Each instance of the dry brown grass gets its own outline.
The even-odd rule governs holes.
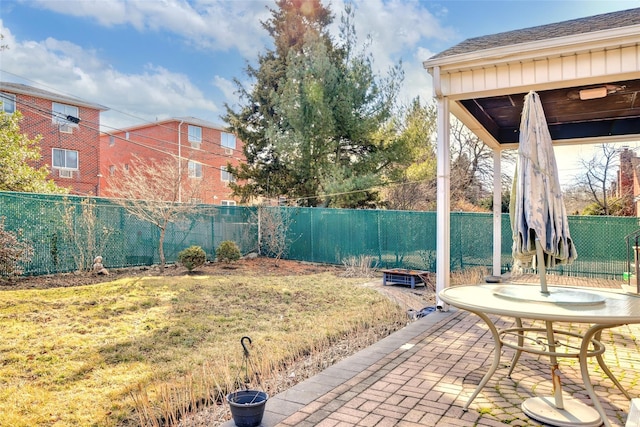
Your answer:
[[[485,267],[479,267],[475,268],[471,268],[463,271],[455,272],[451,273],[451,284],[452,286],[468,284],[477,284],[484,283],[485,276],[489,275],[489,270]]]
[[[352,256],[347,258],[342,261],[345,268],[343,275],[345,277],[359,277],[364,278],[375,277],[377,264],[375,257],[364,255]]]
[[[231,388],[236,386],[242,355],[239,339],[248,334],[253,340],[252,357],[268,388],[273,386],[266,380],[272,372],[279,375],[294,363],[355,333],[365,331],[394,330],[407,320],[404,311],[375,291],[358,285],[363,279],[344,278],[330,272],[300,276],[270,276],[241,273],[216,276],[204,275],[123,278],[112,282],[68,288],[4,291],[0,297],[0,425],[23,426],[46,425],[79,425],[108,426],[145,424],[176,420],[192,410],[216,403]]]

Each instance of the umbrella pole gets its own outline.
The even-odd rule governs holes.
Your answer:
[[[556,349],[554,333],[552,322],[547,321],[546,324],[547,336],[547,340],[550,352],[551,374],[552,378],[553,392],[556,409],[564,409],[564,405],[562,393],[562,388],[559,367],[556,355]],[[541,292],[544,295],[549,295],[549,293],[546,281],[546,268],[543,251],[539,239],[535,238],[536,252],[536,261],[540,278]]]
[[[542,294],[549,295],[549,292],[547,287],[546,276],[546,269],[543,251],[538,238],[535,239],[536,253],[536,262],[540,278],[541,290]]]
[[[547,338],[550,354],[551,352],[550,358],[553,393],[554,397],[555,405],[557,409],[564,409],[564,405],[562,393],[562,387],[559,367],[556,355],[556,344],[554,335],[554,331],[552,326],[552,322],[546,321]]]
[[[555,404],[557,409],[564,409],[562,390],[559,367],[555,353],[556,351],[554,332],[552,326],[552,322],[546,322],[547,335],[547,339],[550,351],[552,353],[550,357],[553,389]],[[543,295],[549,295],[546,280],[546,268],[543,251],[539,239],[535,239],[537,261],[537,265],[540,277],[541,291]]]

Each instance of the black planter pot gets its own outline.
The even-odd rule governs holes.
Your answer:
[[[267,400],[269,396],[265,392],[257,390],[240,390],[227,395],[227,400],[229,404],[234,422],[237,427],[256,427],[261,424]]]

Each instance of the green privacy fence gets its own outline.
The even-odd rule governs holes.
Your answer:
[[[33,245],[35,253],[31,262],[24,266],[25,274],[43,274],[74,271],[89,264],[96,254],[103,255],[105,266],[112,268],[158,263],[157,247],[159,232],[157,228],[132,216],[108,199],[4,192],[0,192],[0,216],[5,217],[5,230],[22,230],[24,237]],[[436,271],[436,212],[269,207],[262,211],[281,210],[291,220],[288,231],[289,249],[284,258],[320,263],[341,264],[350,257],[368,255],[381,268],[410,268]],[[210,259],[214,259],[217,246],[224,240],[235,240],[243,253],[257,251],[260,243],[257,211],[256,207],[225,207],[199,204],[189,218],[168,226],[164,247],[167,263],[176,262],[178,252],[191,245],[200,245]],[[578,251],[578,258],[571,266],[563,266],[550,270],[559,274],[591,277],[620,278],[627,269],[627,249],[624,237],[640,229],[640,219],[633,217],[570,216],[569,221],[571,234]],[[451,228],[450,265],[452,272],[475,267],[492,267],[493,214],[453,212],[450,219]],[[511,231],[508,214],[502,215],[502,272],[511,271]]]
[[[34,255],[30,263],[24,266],[24,273],[34,275],[74,271],[90,268],[95,255],[101,255],[105,266],[111,268],[154,264],[159,262],[158,250],[159,232],[158,228],[131,215],[108,199],[101,198],[0,192],[0,217],[4,217],[6,230],[18,231],[34,247]],[[257,249],[257,229],[250,219],[251,209],[203,205],[196,207],[187,219],[168,225],[163,247],[167,263],[175,262],[180,251],[191,245],[199,245],[205,250],[209,259],[215,259],[215,248],[224,240],[234,240],[245,253]]]
[[[295,222],[291,228],[292,243],[289,258],[308,261],[328,263],[339,263],[349,256],[366,255],[371,256],[381,268],[411,268],[435,271],[436,253],[436,212],[426,212],[357,210],[340,210],[303,208],[294,210]],[[624,237],[640,228],[640,218],[630,217],[569,216],[570,231],[578,252],[578,259],[570,265],[549,269],[550,273],[576,276],[610,278],[620,279],[627,268],[628,253]],[[491,267],[493,263],[493,214],[452,212],[450,218],[450,267],[452,271],[459,271],[474,267]],[[512,270],[511,248],[512,242],[509,215],[503,213],[501,222],[502,244],[501,268],[503,273]]]

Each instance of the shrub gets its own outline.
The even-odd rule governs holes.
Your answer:
[[[216,256],[218,260],[222,262],[229,263],[236,261],[240,259],[241,255],[240,251],[237,245],[234,241],[223,241],[216,250]]]
[[[377,264],[376,260],[372,256],[364,255],[359,255],[358,257],[352,256],[347,258],[342,261],[345,268],[344,277],[373,277],[374,275]]]
[[[178,257],[179,262],[189,271],[191,271],[203,265],[206,261],[206,254],[204,250],[199,246],[194,245],[179,252]]]
[[[16,233],[4,230],[4,217],[0,217],[0,277],[7,276],[19,275],[23,272],[20,268],[20,263],[30,261],[33,254],[33,249],[31,245],[24,241],[20,241],[21,232]]]
[[[275,265],[277,266],[280,259],[286,255],[292,242],[289,232],[290,228],[294,224],[293,211],[288,208],[278,208],[259,206],[257,213],[260,234],[259,239],[260,245],[259,250],[261,254],[275,258]]]

